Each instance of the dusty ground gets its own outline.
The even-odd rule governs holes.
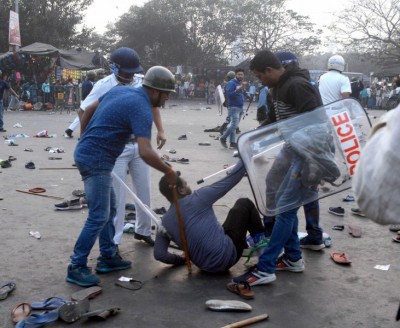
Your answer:
[[[203,274],[194,266],[192,275],[188,276],[185,267],[173,268],[155,261],[150,247],[126,234],[120,249],[124,257],[133,261],[132,269],[101,276],[103,294],[91,301],[91,310],[113,306],[120,307],[123,312],[103,323],[76,322],[74,326],[133,327],[216,327],[264,313],[271,315],[269,320],[253,327],[341,327],[399,327],[394,318],[400,299],[400,280],[399,245],[390,240],[395,235],[385,226],[380,226],[367,219],[351,215],[350,210],[355,204],[341,201],[351,190],[321,200],[321,226],[332,236],[333,246],[320,252],[303,251],[306,267],[305,273],[277,273],[278,280],[270,285],[254,287],[256,298],[248,302],[254,309],[249,313],[221,313],[208,311],[204,304],[208,299],[242,300],[226,290],[225,286],[232,276],[243,273],[243,259],[226,274],[216,275]],[[0,223],[0,281],[14,280],[18,288],[5,300],[0,302],[0,327],[14,327],[9,317],[13,306],[22,301],[30,302],[53,296],[67,297],[81,288],[65,282],[66,269],[73,246],[87,215],[87,210],[54,212],[55,199],[19,193],[16,189],[27,190],[34,187],[44,187],[47,195],[72,199],[71,191],[82,187],[78,171],[72,168],[73,152],[78,138],[64,139],[63,133],[75,115],[43,112],[5,112],[5,127],[9,132],[0,134],[2,141],[5,134],[25,133],[31,136],[44,129],[57,136],[53,138],[36,138],[14,139],[19,146],[12,147],[0,142],[0,159],[16,156],[11,168],[1,169],[0,178]],[[166,146],[159,151],[160,156],[172,149],[177,149],[176,157],[190,159],[190,165],[174,164],[175,169],[180,169],[192,187],[197,189],[196,181],[222,169],[224,165],[236,163],[231,150],[222,149],[218,140],[202,130],[220,125],[224,118],[218,117],[215,105],[208,109],[206,103],[199,101],[177,101],[171,100],[163,111],[163,118],[168,138]],[[222,222],[237,197],[253,197],[247,179],[243,181],[214,207]],[[136,291],[121,289],[113,284],[122,275],[144,281],[143,289]],[[357,224],[363,228],[363,238],[353,238],[347,231],[333,231],[332,227],[338,224]],[[329,257],[330,251],[345,251],[354,262],[347,267],[337,265]],[[153,208],[168,205],[156,189],[161,173],[152,171],[153,189]],[[256,127],[254,104],[250,109],[249,116],[241,122],[242,132]],[[333,216],[326,211],[331,206],[342,206],[347,210],[344,217]],[[65,154],[50,154],[43,150],[48,146],[64,148]],[[89,266],[95,267],[98,251],[97,244],[91,253]],[[28,235],[32,230],[41,232],[42,237],[39,241]],[[31,159],[36,165],[36,170],[28,170],[24,166]],[[389,265],[389,271],[377,270],[374,265]],[[304,231],[304,219],[300,210],[300,228]],[[187,134],[188,141],[176,140],[181,134]],[[199,142],[211,141],[211,146],[198,146]],[[52,327],[65,327],[69,324],[56,322]],[[62,160],[48,160],[49,156],[62,157]],[[13,128],[14,123],[20,123],[23,128]],[[383,112],[376,111],[369,114],[379,116]],[[34,152],[25,152],[24,148],[32,148]]]

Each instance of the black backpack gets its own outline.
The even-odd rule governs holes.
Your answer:
[[[384,110],[385,109],[388,111],[392,109],[393,109],[399,105],[400,101],[400,93],[395,93],[388,99],[384,106]]]

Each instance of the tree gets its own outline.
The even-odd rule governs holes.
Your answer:
[[[245,0],[239,2],[243,4],[240,13],[240,22],[242,31],[237,43],[243,54],[247,55],[251,55],[262,49],[268,48],[275,51],[280,50],[286,50],[291,51],[300,56],[307,53],[312,53],[316,47],[320,45],[320,41],[317,35],[322,31],[314,29],[314,24],[310,22],[308,16],[302,16],[286,8],[286,0]]]
[[[85,40],[87,40],[92,31],[84,26],[82,32],[78,32],[78,25],[83,21],[83,13],[94,0],[19,0],[19,18],[22,46],[37,42],[47,43],[57,47],[63,48],[80,47],[85,46]],[[0,5],[0,49],[3,51],[8,50],[8,32],[9,12],[13,7],[14,1],[8,0],[3,0]]]
[[[123,15],[115,25],[114,31],[120,38],[118,45],[130,46],[142,54],[143,60],[149,64],[176,65],[189,65],[196,66],[226,63],[226,51],[235,39],[240,29],[233,17],[232,1],[226,0],[152,0],[142,7],[132,6],[127,14]]]
[[[355,51],[361,53],[369,53],[375,57],[382,65],[389,63],[400,63],[400,0],[349,0],[349,6],[338,15],[335,27],[338,39],[345,48],[349,51]]]

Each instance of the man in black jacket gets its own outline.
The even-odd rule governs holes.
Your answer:
[[[317,90],[310,84],[308,71],[300,69],[297,65],[290,65],[285,69],[282,62],[275,54],[268,50],[262,50],[250,61],[250,68],[262,84],[272,89],[273,107],[269,112],[270,122],[283,120],[311,110],[321,105],[322,102]],[[246,281],[251,285],[268,284],[276,279],[275,270],[282,271],[300,272],[304,271],[304,263],[301,252],[299,239],[297,234],[298,228],[298,220],[297,213],[299,206],[283,213],[278,214],[271,234],[269,243],[260,257],[257,265],[251,268],[244,274],[233,279],[234,282]],[[302,159],[297,155],[289,145],[285,143],[268,175],[267,179],[276,172],[279,177],[273,176],[283,183],[280,187],[281,194],[279,199],[275,199],[277,207],[282,207],[290,203],[297,202],[303,193],[313,191],[302,185],[301,180]],[[284,247],[284,256],[278,257]],[[274,192],[271,197],[274,198]]]

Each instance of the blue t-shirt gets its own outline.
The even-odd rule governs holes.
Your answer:
[[[99,99],[99,105],[80,139],[75,150],[74,157],[75,161],[92,167],[98,169],[112,170],[117,158],[122,152],[131,135],[151,139],[151,131],[153,119],[152,108],[149,96],[143,87],[133,88],[130,86],[116,86]]]
[[[234,107],[243,108],[244,100],[244,96],[242,92],[241,91],[237,92],[236,87],[240,85],[240,82],[235,78],[231,80],[227,83],[226,89],[226,93],[228,101],[227,100],[228,107]]]

